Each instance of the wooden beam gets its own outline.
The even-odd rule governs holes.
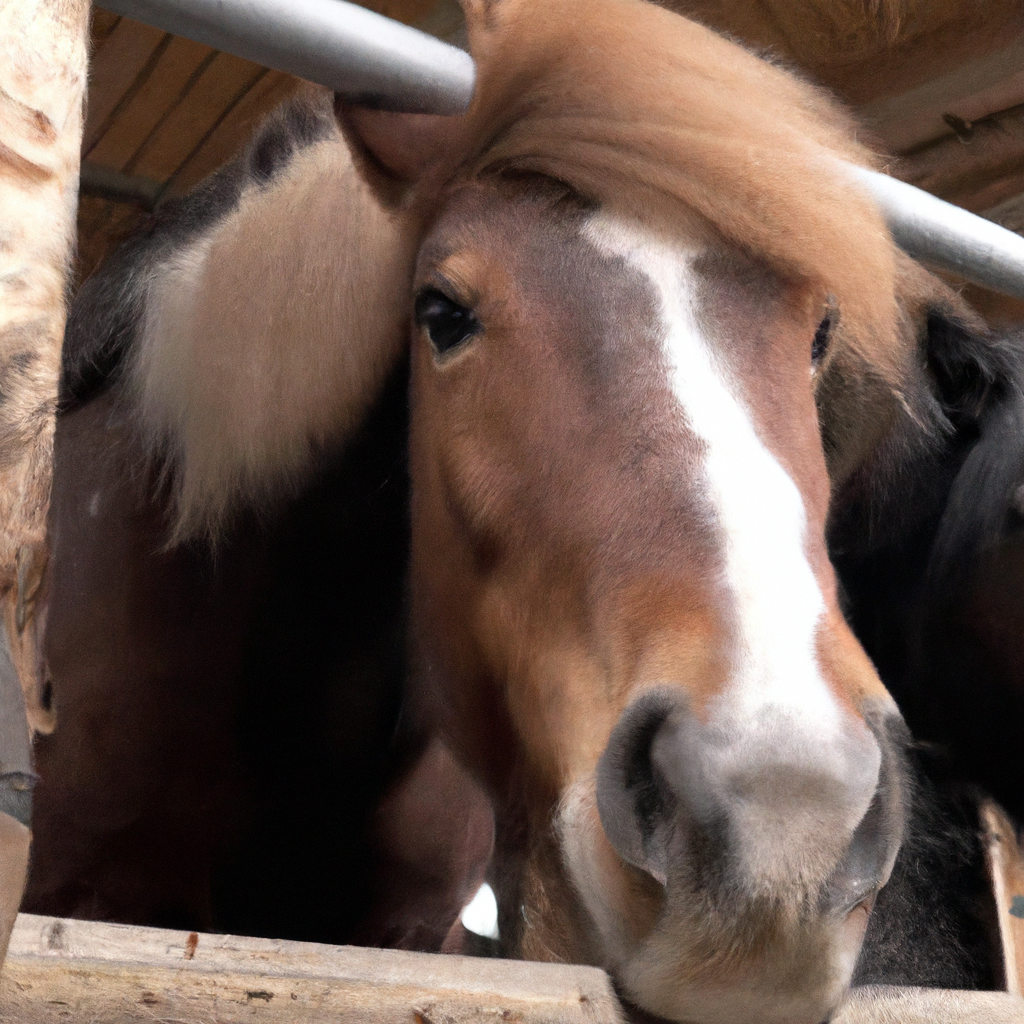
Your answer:
[[[857,112],[871,126],[891,150],[905,151],[938,138],[950,135],[949,115],[969,123],[1024,101],[1024,33],[998,51],[965,63],[902,94],[861,106]]]
[[[279,1024],[443,1024],[476,1021],[577,1024],[619,1024],[623,1017],[607,974],[593,967],[532,963],[203,934],[22,915],[17,920],[0,986],[0,1021],[4,1024],[65,1024],[69,1020],[106,1024],[164,1021]]]
[[[1022,1024],[1024,1020],[1024,1000],[1008,993],[917,988],[889,986],[867,986],[853,990],[848,998],[831,1019],[830,1024]]]
[[[0,1024],[67,1024],[68,1020],[104,1024],[133,1024],[174,1021],[190,1024],[451,1024],[622,1024],[628,1018],[605,972],[593,967],[429,954],[195,933],[24,915],[19,916],[0,983]],[[833,1024],[1022,1024],[1024,1001],[1005,993],[948,991],[874,986],[854,990],[833,1018]]]
[[[1005,985],[1007,991],[1016,995],[1024,994],[1024,858],[1015,827],[1000,807],[988,799],[980,807],[980,817],[986,849],[986,862],[995,900],[1000,938],[1003,950]]]
[[[1024,191],[1024,103],[972,123],[967,137],[963,140],[951,135],[900,159],[891,169],[897,176],[942,198],[975,212],[987,211]]]

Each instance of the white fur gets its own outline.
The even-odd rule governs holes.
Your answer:
[[[406,343],[408,294],[415,240],[402,221],[381,208],[355,172],[346,146],[339,136],[297,152],[288,168],[267,187],[250,185],[236,208],[202,237],[150,272],[144,328],[129,368],[144,426],[154,448],[169,456],[177,503],[176,537],[216,532],[227,514],[239,507],[263,507],[297,484],[314,468],[319,449],[339,442],[359,422]]]
[[[812,757],[825,772],[850,724],[822,675],[816,659],[816,638],[826,606],[805,547],[806,517],[802,497],[791,477],[760,439],[742,397],[741,386],[703,329],[690,266],[696,253],[681,251],[604,215],[589,222],[586,235],[605,252],[616,254],[649,279],[660,301],[664,330],[664,351],[671,370],[671,385],[689,429],[703,441],[706,453],[703,465],[707,500],[720,526],[725,580],[732,598],[735,626],[733,677],[713,711],[712,720],[722,733],[722,756],[737,762],[748,757],[766,757],[781,763],[790,755],[803,762]],[[854,785],[862,797],[850,809],[855,824],[865,811],[877,779],[879,755],[873,742],[874,757],[859,765]]]

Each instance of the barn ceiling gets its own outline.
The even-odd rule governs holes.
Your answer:
[[[898,176],[1019,231],[1024,229],[1024,2],[1013,0],[661,0],[666,4],[782,57],[850,102],[880,146],[898,157],[889,169]],[[83,180],[80,213],[79,279],[87,275],[104,255],[160,198],[185,191],[235,154],[261,118],[300,86],[298,79],[96,8],[92,25],[93,51],[83,157]],[[376,0],[365,5],[445,38],[458,33],[460,17],[454,0]]]

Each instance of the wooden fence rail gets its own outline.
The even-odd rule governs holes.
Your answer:
[[[593,967],[498,960],[205,934],[24,915],[18,916],[0,986],[0,1023],[7,1024],[286,1024],[583,1024],[622,1024],[627,1017],[605,972]],[[1024,1001],[1006,993],[983,993],[877,987],[855,991],[833,1019],[833,1024],[1024,1024]]]

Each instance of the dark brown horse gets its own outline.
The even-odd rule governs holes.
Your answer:
[[[501,940],[508,955],[599,962],[641,1009],[676,1020],[820,1022],[849,986],[872,906],[896,859],[908,803],[901,718],[842,616],[825,538],[833,491],[852,524],[946,426],[923,362],[930,310],[955,301],[939,283],[903,258],[841,161],[870,162],[843,115],[812,89],[689,21],[634,0],[562,0],[537,19],[524,2],[505,0],[467,10],[480,87],[466,117],[446,119],[299,105],[262,132],[244,158],[126,247],[80,296],[66,352],[46,636],[58,729],[40,759],[36,908],[53,910],[87,876],[79,907],[132,890],[116,876],[140,862],[148,886],[172,861],[193,876],[168,905],[222,927],[389,940],[378,907],[386,887],[405,936],[417,901],[434,894],[427,933],[436,941],[470,889],[488,830],[467,835],[457,822],[486,817],[447,748],[493,802]],[[447,859],[408,839],[416,789],[433,791],[436,834],[460,838]],[[268,912],[254,924],[252,889],[280,875]],[[74,778],[84,747],[103,769]]]

